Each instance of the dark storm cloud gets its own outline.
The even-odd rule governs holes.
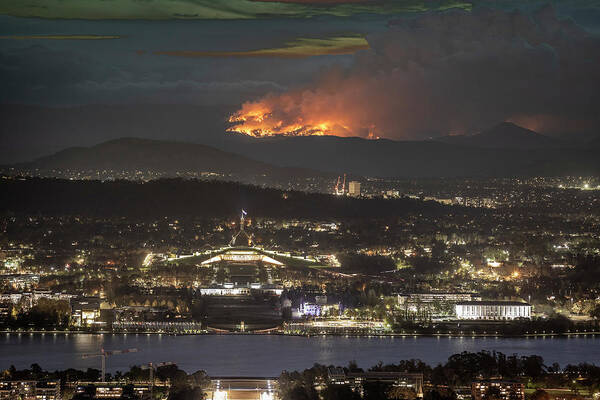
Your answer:
[[[52,49],[40,44],[25,47],[0,50],[0,103],[23,103],[65,105],[88,103],[108,103],[112,104],[135,103],[238,104],[245,99],[257,97],[269,92],[286,90],[285,86],[277,81],[286,81],[285,75],[290,71],[272,72],[262,68],[259,61],[239,62],[231,66],[226,60],[209,63],[195,63],[188,60],[170,60],[166,62],[158,60],[159,56],[150,55],[145,59],[134,62],[115,62],[111,59],[105,60],[102,55],[67,49]],[[216,64],[219,68],[210,68]]]
[[[64,87],[75,84],[87,79],[96,79],[113,72],[108,68],[96,63],[88,56],[69,50],[52,50],[40,44],[21,48],[10,48],[0,52],[0,84],[4,89],[0,94],[0,101],[5,102],[34,97],[36,92],[61,91]]]
[[[89,81],[78,84],[75,89],[84,93],[95,93],[96,98],[116,104],[121,103],[181,104],[199,104],[203,105],[220,104],[230,104],[238,102],[240,98],[250,98],[258,96],[270,91],[282,91],[286,88],[273,82],[267,81],[254,81],[250,80],[231,82],[202,82],[191,80],[176,80],[165,82],[161,82],[153,80],[132,81],[122,80],[109,80],[100,83]]]
[[[283,91],[291,85],[309,82],[318,71],[334,62],[346,63],[351,60],[351,55],[308,57],[310,53],[325,42],[326,51],[335,54],[360,40],[363,47],[366,43],[361,36],[350,35],[354,30],[361,34],[368,30],[383,29],[387,20],[358,22],[334,20],[327,23],[277,20],[262,23],[253,21],[61,21],[0,17],[0,49],[0,102],[48,105],[148,103],[228,104],[236,106],[246,100],[259,97],[269,92]],[[260,57],[231,59],[226,57],[177,57],[154,54],[161,51],[178,52],[192,51],[213,55],[228,53],[247,55],[248,51],[257,49],[305,52],[307,57],[303,59],[285,59],[268,54]],[[39,37],[75,37],[121,37],[117,40],[40,40]],[[296,43],[295,48],[287,49],[286,43]]]
[[[300,123],[316,125],[323,121],[344,127],[343,135],[365,135],[369,132],[390,138],[418,138],[442,134],[472,132],[505,120],[513,120],[543,131],[591,131],[600,128],[600,97],[600,40],[569,19],[557,18],[554,8],[546,6],[532,14],[479,9],[472,13],[454,12],[423,15],[417,18],[399,20],[391,23],[389,31],[367,36],[371,49],[356,54],[354,66],[348,70],[334,69],[321,76],[315,84],[281,94],[271,95],[257,102],[247,103],[242,110],[269,110],[273,124],[296,126]],[[262,126],[270,131],[274,127]]]

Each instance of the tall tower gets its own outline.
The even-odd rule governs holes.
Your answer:
[[[248,244],[249,248],[252,244],[252,237],[246,233],[244,229],[245,227],[245,217],[248,213],[246,211],[242,209],[241,211],[240,222],[240,227],[238,232],[232,236],[232,238],[229,244],[230,248],[231,247],[235,246],[237,238],[241,234],[245,235],[247,239]]]

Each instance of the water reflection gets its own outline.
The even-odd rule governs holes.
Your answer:
[[[81,354],[98,352],[102,347],[108,350],[137,348],[139,352],[113,356],[107,362],[108,371],[125,370],[135,364],[171,361],[190,372],[203,369],[214,375],[277,375],[283,370],[305,369],[315,363],[345,365],[352,360],[365,367],[374,365],[380,361],[390,363],[405,359],[417,358],[434,365],[447,359],[450,355],[464,351],[496,350],[508,354],[537,354],[543,356],[547,364],[557,361],[563,366],[569,363],[590,362],[600,363],[600,338],[590,335],[586,337],[515,338],[487,337],[447,337],[445,341],[438,337],[368,338],[344,337],[316,337],[312,338],[279,336],[186,336],[118,334],[114,335],[76,334],[5,334],[0,341],[0,370],[13,364],[19,368],[28,367],[35,361],[47,369],[99,367],[99,359],[81,359]]]

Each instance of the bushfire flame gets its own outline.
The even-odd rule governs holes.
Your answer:
[[[284,107],[271,107],[268,101],[258,101],[244,104],[241,109],[230,116],[228,120],[232,125],[226,131],[244,134],[255,137],[286,136],[323,136],[327,135],[338,136],[364,136],[370,138],[376,138],[374,131],[374,125],[370,125],[366,130],[355,129],[350,118],[332,113],[331,115],[313,110],[289,110]]]
[[[245,105],[242,109],[230,116],[228,121],[233,124],[227,131],[240,133],[255,137],[265,137],[278,135],[291,136],[312,136],[335,135],[337,130],[333,128],[336,124],[329,121],[314,121],[306,120],[302,117],[296,117],[290,120],[285,120],[281,118],[277,118],[272,111],[260,104],[255,103],[251,105]]]

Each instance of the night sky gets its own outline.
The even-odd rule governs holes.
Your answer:
[[[514,1],[475,2],[441,1],[331,1],[324,5],[316,1],[265,2],[242,0],[205,1],[61,0],[5,1],[0,4],[0,103],[5,107],[12,104],[66,107],[85,105],[174,105],[222,106],[234,113],[230,130],[256,134],[325,134],[402,139],[421,139],[438,135],[476,132],[501,121],[511,121],[542,133],[564,136],[596,133],[600,124],[600,1],[566,1],[562,2]],[[227,121],[227,112],[198,119],[198,126],[211,121]],[[83,144],[80,132],[76,137],[62,136],[60,145]],[[12,133],[2,128],[2,142],[8,141]],[[164,132],[164,139],[172,138],[173,132]],[[202,142],[201,129],[197,138],[185,138]]]

